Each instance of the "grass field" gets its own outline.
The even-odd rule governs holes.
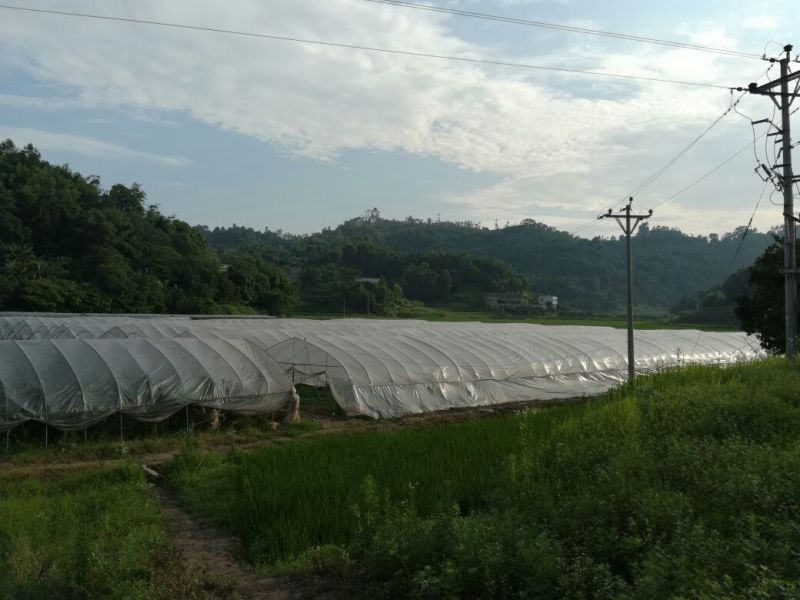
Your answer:
[[[0,481],[0,598],[149,598],[162,597],[156,591],[155,563],[167,555],[167,542],[159,512],[146,490],[140,470],[131,465],[70,475],[47,480]]]
[[[497,459],[515,450],[519,424],[512,416],[457,425],[427,427],[414,430],[319,437],[260,452],[227,456],[216,454],[184,454],[165,467],[164,474],[179,490],[188,505],[201,513],[218,518],[243,538],[252,561],[263,564],[292,559],[312,547],[324,544],[345,544],[351,539],[356,523],[353,508],[361,498],[363,481],[369,476],[394,496],[404,497],[414,483],[414,493],[427,512],[445,507],[452,498],[466,507],[483,508],[500,474],[497,470]]]
[[[800,438],[800,374],[796,368],[774,360],[729,368],[694,367],[641,379],[635,393],[627,388],[586,404],[419,430],[324,437],[228,457],[190,452],[170,463],[165,475],[193,510],[221,521],[243,538],[250,560],[265,567],[295,561],[353,583],[353,589],[374,597],[717,598],[797,598],[800,591]]]

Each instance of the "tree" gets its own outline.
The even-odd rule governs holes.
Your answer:
[[[208,313],[239,309],[239,302],[277,314],[289,314],[297,304],[297,291],[283,272],[262,251],[244,259],[236,257],[230,275],[224,271],[217,255],[204,236],[209,230],[196,230],[180,220],[162,215],[154,205],[146,206],[146,194],[136,183],[129,187],[117,183],[105,191],[96,176],[84,177],[64,166],[51,165],[31,146],[17,149],[10,140],[0,143],[0,309],[58,311],[154,313],[165,312]]]
[[[274,315],[283,316],[291,314],[296,308],[299,303],[299,295],[297,289],[289,280],[285,272],[258,257],[244,252],[229,251],[221,255],[227,266],[226,273],[238,296],[237,300],[245,304]]]
[[[783,240],[775,236],[775,240],[748,270],[750,278],[749,287],[746,293],[738,297],[735,311],[746,333],[757,335],[763,347],[774,352],[784,352],[786,342],[785,331],[784,276],[782,272],[784,259]]]

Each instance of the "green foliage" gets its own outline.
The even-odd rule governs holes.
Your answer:
[[[794,389],[800,381],[798,370],[779,362],[726,369],[700,368],[643,379],[635,394],[617,394],[579,409],[544,433],[541,428],[529,429],[540,416],[523,417],[521,446],[510,463],[508,482],[492,511],[460,515],[456,510],[425,518],[409,504],[377,505],[351,551],[354,563],[365,567],[359,574],[375,581],[373,593],[381,597],[431,597],[444,592],[453,597],[505,598],[510,597],[582,598],[747,597],[791,598],[800,593],[800,571],[794,550],[800,540],[800,523],[797,516],[800,477],[796,472],[800,451],[796,436],[800,419],[800,403]],[[375,554],[390,552],[385,538],[392,531],[398,555],[414,557],[411,564],[381,564]],[[366,494],[364,502],[375,507],[374,494]],[[486,548],[465,555],[465,549]]]
[[[18,149],[9,140],[0,144],[0,308],[45,311],[224,313],[251,310],[286,316],[301,306],[306,312],[369,313],[391,317],[408,315],[408,300],[471,309],[482,308],[484,293],[496,292],[558,294],[562,308],[611,312],[624,306],[624,251],[622,239],[581,239],[528,219],[520,225],[491,230],[474,223],[433,223],[410,218],[403,221],[383,220],[377,210],[316,234],[293,236],[267,230],[260,232],[235,225],[229,228],[192,227],[147,205],[146,193],[136,184],[102,189],[98,180],[46,163],[32,146]],[[663,311],[723,278],[742,232],[738,230],[722,236],[694,237],[667,228],[642,226],[636,237],[636,302]],[[746,267],[769,243],[769,236],[752,232],[745,238],[734,268]],[[378,278],[379,284],[361,284],[356,278]],[[730,319],[729,305],[717,312]]]
[[[166,541],[159,511],[147,490],[139,469],[131,465],[59,477],[53,480],[0,481],[0,597],[21,599],[56,598],[159,598],[151,576],[156,557],[166,549]]]
[[[694,297],[685,296],[671,309],[677,316],[676,323],[705,323],[740,326],[740,320],[737,316],[736,309],[742,298],[747,296],[751,292],[750,279],[751,268],[744,268],[731,274],[720,284],[702,291]]]
[[[272,256],[281,256],[303,272],[302,299],[310,308],[321,307],[315,296],[318,273],[305,275],[312,269],[325,267],[337,271],[339,282],[352,281],[352,276],[381,277],[390,285],[398,282],[406,298],[437,304],[454,302],[477,308],[486,292],[523,292],[527,290],[558,295],[562,306],[593,311],[614,311],[624,306],[624,239],[582,239],[531,220],[500,229],[481,227],[479,223],[426,222],[409,217],[405,221],[383,220],[373,208],[365,217],[351,219],[338,227],[307,236],[293,236],[267,230],[262,232],[240,227],[201,230],[213,246],[219,249],[232,248],[242,243],[259,245]],[[724,279],[743,231],[739,229],[722,236],[689,236],[675,229],[642,226],[635,239],[636,296],[638,304],[664,310]],[[751,231],[745,238],[732,268],[746,268],[769,243],[769,235]],[[340,312],[345,291],[329,287],[329,295],[338,297],[338,305],[331,309]],[[730,321],[732,309],[725,314]],[[348,295],[347,303],[356,301]]]
[[[191,507],[211,517],[221,520],[243,538],[250,558],[257,563],[289,560],[315,546],[332,543],[343,544],[349,540],[357,524],[352,508],[358,502],[362,480],[368,475],[394,495],[401,497],[409,491],[408,482],[413,482],[421,510],[431,513],[452,500],[466,507],[485,506],[498,475],[497,460],[515,448],[517,424],[511,417],[489,421],[407,431],[319,437],[227,458],[212,454],[188,454],[164,466],[163,474]]]
[[[235,291],[233,299],[267,313],[279,316],[285,316],[293,313],[299,303],[299,294],[285,272],[274,265],[260,258],[254,253],[244,250],[240,251],[224,251],[219,256],[226,266],[226,274]]]
[[[635,390],[628,387],[586,404],[475,422],[410,431],[321,439],[225,460],[214,456],[194,457],[192,464],[174,464],[168,476],[197,510],[220,516],[244,538],[252,559],[259,562],[305,555],[314,562],[314,546],[333,542],[347,548],[339,556],[341,572],[362,595],[377,598],[740,598],[794,598],[800,594],[800,567],[795,550],[800,542],[800,442],[796,439],[800,424],[800,371],[780,360],[725,368],[693,367],[640,379]]]
[[[104,191],[97,180],[45,162],[31,145],[19,150],[9,140],[0,144],[0,309],[22,310],[146,313],[221,313],[221,304],[250,306],[277,314],[291,313],[297,303],[297,292],[282,270],[260,257],[232,252],[225,257],[233,266],[230,275],[224,271],[217,256],[201,235],[184,222],[162,215],[155,206],[146,206],[146,194],[136,183],[129,187],[117,184]]]
[[[784,280],[783,270],[784,254],[782,239],[776,237],[774,243],[768,247],[749,269],[749,288],[737,298],[736,311],[742,326],[747,333],[756,334],[764,347],[775,352],[783,352],[785,348],[785,329]]]
[[[285,236],[266,231],[262,233],[239,227],[207,229],[199,229],[220,253],[230,249],[256,249],[263,254],[293,261],[298,274],[304,308],[308,311],[362,313],[369,307],[370,313],[389,317],[405,315],[410,310],[406,299],[431,303],[458,302],[474,307],[483,307],[483,294],[490,292],[525,292],[529,286],[527,279],[503,262],[487,257],[476,257],[462,251],[442,251],[412,252],[396,251],[367,232],[350,234],[345,224],[335,231],[328,230],[309,236]],[[358,278],[379,279],[378,284],[357,282]],[[373,217],[365,222],[377,227],[382,221]]]

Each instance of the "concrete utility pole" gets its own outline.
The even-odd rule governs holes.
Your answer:
[[[599,216],[598,219],[609,218],[614,218],[622,229],[626,236],[626,264],[627,286],[627,339],[628,361],[628,381],[632,383],[635,378],[633,318],[632,247],[632,236],[641,221],[651,217],[653,212],[652,208],[647,215],[639,215],[631,214],[632,196],[622,212],[614,214],[610,208],[607,213]]]
[[[793,45],[786,45],[784,49],[785,57],[779,60],[780,68],[780,78],[760,86],[755,83],[750,83],[747,89],[751,94],[767,95],[781,111],[782,119],[781,129],[776,134],[782,137],[782,148],[778,155],[784,162],[770,166],[773,172],[782,167],[782,175],[776,173],[778,181],[778,187],[782,189],[784,201],[783,215],[785,228],[784,235],[785,316],[786,358],[793,361],[797,356],[798,314],[797,287],[796,279],[798,271],[796,261],[796,228],[795,223],[799,220],[794,216],[793,197],[793,185],[800,179],[794,177],[792,167],[792,148],[790,130],[790,116],[789,109],[793,101],[798,95],[798,87],[790,94],[789,82],[797,79],[800,86],[800,71],[789,73],[789,66]],[[780,86],[780,92],[771,91]],[[780,97],[780,102],[775,98]]]

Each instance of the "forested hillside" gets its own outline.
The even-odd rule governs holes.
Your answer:
[[[422,252],[397,251],[371,236],[360,235],[346,236],[340,228],[306,236],[289,236],[267,231],[260,233],[251,229],[235,227],[210,230],[204,227],[197,228],[222,255],[234,249],[260,255],[263,259],[287,266],[300,288],[303,306],[306,310],[326,312],[365,311],[368,303],[372,312],[389,316],[404,314],[408,299],[429,304],[455,304],[465,307],[482,308],[484,295],[489,292],[508,292],[527,293],[530,281],[507,264],[491,257],[478,257],[462,251],[431,250]],[[367,283],[356,281],[363,278],[377,279],[379,283]]]
[[[0,144],[0,308],[10,310],[103,312],[184,313],[236,312],[257,310],[279,314],[291,313],[298,301],[297,291],[283,271],[257,257],[238,250],[225,252],[226,268],[204,239],[185,222],[161,214],[155,206],[147,206],[145,192],[138,186],[113,185],[110,189],[103,189],[98,178],[86,178],[66,168],[48,164],[32,146],[18,149],[9,140]]]
[[[223,313],[262,312],[278,315],[292,314],[301,304],[306,310],[364,312],[397,317],[408,305],[407,298],[427,303],[455,300],[478,305],[485,291],[526,291],[528,279],[493,258],[477,258],[462,252],[399,253],[362,235],[349,239],[329,230],[312,236],[283,236],[267,231],[263,233],[237,228],[212,232],[164,215],[153,205],[147,205],[145,192],[137,185],[129,187],[117,184],[105,190],[97,177],[84,177],[64,166],[50,165],[32,146],[17,148],[9,141],[0,144],[0,310],[156,313]],[[362,276],[379,280],[373,284],[356,281]],[[219,242],[213,250],[202,234]]]
[[[586,240],[529,219],[518,225],[497,229],[482,228],[473,223],[431,222],[409,218],[403,221],[381,219],[376,209],[361,217],[349,220],[336,228],[305,236],[292,236],[269,231],[260,232],[240,227],[201,229],[213,246],[220,249],[238,247],[242,244],[257,245],[265,252],[301,269],[308,265],[318,267],[326,262],[359,269],[365,276],[384,277],[391,281],[400,281],[402,276],[396,262],[379,260],[391,256],[404,256],[416,265],[427,264],[434,272],[443,273],[442,256],[474,256],[473,263],[489,267],[483,261],[490,259],[502,273],[492,291],[523,289],[512,275],[516,272],[525,276],[532,292],[559,295],[563,307],[594,311],[615,311],[624,306],[624,238]],[[638,305],[666,311],[680,301],[723,281],[728,273],[750,265],[772,241],[771,235],[750,231],[737,252],[743,229],[718,236],[691,236],[674,229],[642,226],[637,233],[634,245],[636,299]],[[418,296],[427,301],[469,301],[471,295],[448,289],[430,284],[438,295]],[[433,282],[433,274],[423,266],[426,281]],[[485,269],[484,283],[489,283],[491,269]],[[411,290],[406,270],[406,289]],[[452,276],[451,266],[448,262],[446,271]]]
[[[604,312],[619,310],[624,304],[624,241],[620,239],[583,239],[532,221],[499,229],[482,228],[473,223],[435,223],[411,218],[401,221],[382,219],[377,209],[317,233],[300,236],[233,226],[226,228],[193,227],[150,206],[141,187],[116,184],[106,189],[96,177],[85,177],[64,166],[50,165],[33,147],[17,148],[9,141],[0,144],[0,308],[8,310],[175,313],[262,312],[286,316],[301,307],[304,311],[357,313],[366,311],[387,316],[407,315],[408,300],[457,308],[481,308],[486,292],[542,293],[559,295],[562,308]],[[688,236],[674,229],[641,227],[635,241],[637,305],[663,311],[724,281],[741,237],[740,230],[718,237]],[[732,271],[749,265],[772,242],[769,235],[749,232],[733,262]]]

